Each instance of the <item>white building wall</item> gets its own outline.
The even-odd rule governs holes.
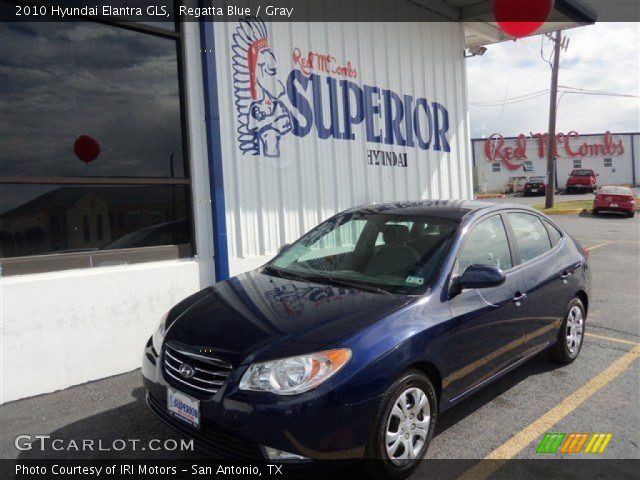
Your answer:
[[[614,134],[612,138],[615,143],[621,141],[625,152],[620,155],[600,155],[581,157],[570,157],[561,145],[558,150],[559,154],[556,161],[558,188],[564,188],[569,175],[574,168],[574,160],[581,160],[581,168],[591,169],[600,175],[597,184],[628,185],[634,184],[633,171],[633,156],[632,139],[635,144],[635,150],[636,176],[640,173],[638,155],[638,135],[626,134]],[[539,158],[538,141],[527,136],[526,151],[527,160],[532,161],[533,171],[525,171],[521,168],[514,170],[508,169],[506,165],[497,158],[494,163],[500,163],[500,172],[492,172],[492,161],[486,158],[485,147],[486,139],[476,139],[472,141],[475,165],[477,172],[477,190],[481,192],[501,192],[505,190],[510,177],[519,176],[546,176],[546,157]],[[578,146],[586,142],[590,144],[604,142],[604,134],[599,135],[582,135],[577,139],[571,139],[570,144],[573,151],[577,150]],[[505,147],[515,148],[518,142],[516,138],[506,138]],[[604,158],[612,158],[612,167],[605,167]],[[518,164],[522,164],[523,159],[513,161]]]
[[[214,282],[211,210],[207,160],[198,24],[192,22],[184,23],[186,51],[190,144],[193,187],[195,232],[198,254],[194,259],[102,267],[6,277],[0,279],[0,403],[47,392],[139,368],[144,344],[163,315],[178,301]]]
[[[280,156],[276,158],[241,153],[237,139],[238,117],[235,106],[232,50],[233,36],[238,23],[214,23],[222,137],[222,153],[229,248],[230,274],[235,274],[257,267],[274,255],[282,244],[291,242],[316,225],[341,210],[366,202],[417,199],[469,198],[472,192],[470,147],[466,93],[466,70],[463,57],[464,43],[462,25],[446,23],[419,24],[345,23],[267,23],[269,47],[277,59],[278,77],[284,83],[294,67],[292,54],[297,46],[304,55],[309,51],[332,54],[339,65],[351,62],[359,77],[349,79],[361,87],[366,84],[442,104],[448,109],[450,126],[448,134],[451,153],[367,142],[364,137],[364,124],[354,125],[355,140],[319,139],[314,128],[308,136],[300,137],[287,133],[280,140]],[[367,166],[367,149],[377,149],[407,154],[408,168]],[[322,102],[327,116],[329,101]]]

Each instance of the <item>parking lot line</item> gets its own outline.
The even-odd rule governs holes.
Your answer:
[[[591,247],[586,247],[586,250],[589,252],[598,248],[612,244],[615,241],[607,241],[609,242],[604,242],[600,244],[595,245]]]
[[[632,341],[617,338],[589,333],[585,333],[585,336],[590,337],[596,338],[613,342],[637,346],[640,345],[640,343]]]
[[[629,368],[632,363],[640,357],[640,345],[635,347],[613,363],[599,374],[566,398],[559,404],[522,430],[502,445],[487,455],[485,459],[505,461],[514,457],[531,443],[541,436],[593,395],[603,388]],[[503,462],[480,462],[460,476],[457,480],[478,480],[487,478],[500,468]]]

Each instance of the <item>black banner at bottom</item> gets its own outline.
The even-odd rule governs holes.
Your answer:
[[[20,460],[0,459],[0,479],[33,479],[139,479],[170,478],[177,479],[211,477],[248,478],[298,478],[369,479],[368,472],[376,471],[377,461],[350,462],[330,461],[317,461],[295,464],[260,461],[246,463],[206,460],[199,461],[161,460],[68,460]],[[582,459],[565,459],[491,460],[423,460],[410,477],[415,479],[462,480],[488,479],[507,480],[561,479],[600,480],[636,479],[640,465],[640,460]]]

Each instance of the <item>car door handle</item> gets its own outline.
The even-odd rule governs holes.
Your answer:
[[[572,274],[572,272],[565,270],[561,275],[561,279],[564,280],[571,276]]]
[[[518,304],[522,301],[527,298],[527,294],[526,293],[516,292],[516,296],[511,300],[517,304]]]

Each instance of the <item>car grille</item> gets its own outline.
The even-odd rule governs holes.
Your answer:
[[[166,343],[164,347],[164,371],[167,382],[183,391],[197,397],[201,398],[213,396],[222,387],[231,371],[232,366],[226,362],[220,359],[203,355],[188,351],[170,344]],[[194,368],[195,374],[190,378],[185,378],[180,372],[180,368],[184,363]]]

